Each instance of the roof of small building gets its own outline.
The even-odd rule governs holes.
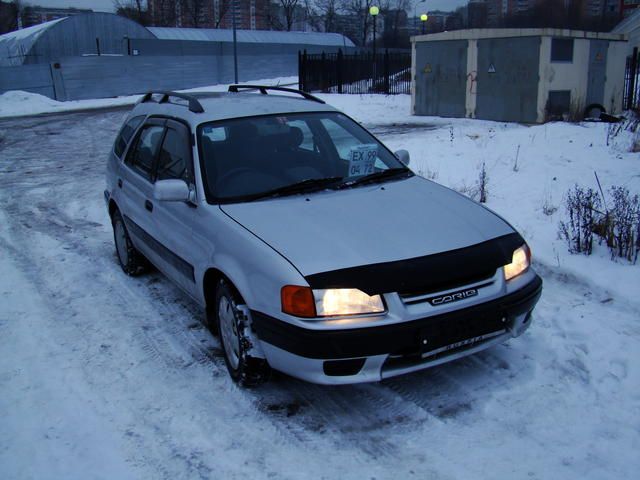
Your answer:
[[[241,43],[270,43],[333,46],[340,46],[351,47],[355,46],[351,40],[341,34],[333,33],[307,32],[293,32],[258,30],[237,30],[237,41]],[[172,40],[208,41],[225,42],[233,42],[233,31],[229,29],[180,28],[160,27],[148,27],[149,31],[159,39]]]
[[[633,30],[640,28],[640,8],[637,8],[633,13],[624,19],[613,28],[611,32],[614,33],[628,33]]]
[[[451,31],[433,34],[420,35],[411,37],[411,42],[445,41],[443,40],[469,40],[499,38],[528,37],[556,37],[575,38],[594,39],[616,41],[626,41],[625,35],[621,33],[605,33],[563,29],[545,28],[490,28],[488,29],[472,29]]]

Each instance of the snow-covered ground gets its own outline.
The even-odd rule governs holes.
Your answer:
[[[629,135],[622,133],[606,146],[606,124],[552,124],[531,127],[479,121],[410,117],[408,97],[325,95],[326,100],[368,126],[392,149],[408,148],[414,170],[448,186],[463,190],[473,186],[483,160],[489,173],[489,206],[510,220],[528,240],[546,285],[531,328],[524,336],[471,357],[433,369],[380,383],[336,388],[316,386],[281,376],[258,390],[239,390],[227,376],[218,342],[200,326],[201,311],[158,273],[134,279],[123,276],[115,260],[110,227],[102,199],[104,160],[125,112],[91,112],[0,121],[0,478],[75,479],[309,478],[524,479],[635,479],[640,463],[640,267],[611,262],[602,248],[591,257],[569,255],[555,233],[562,214],[562,194],[575,182],[594,187],[596,170],[605,189],[620,184],[640,193],[640,157],[628,152]],[[543,213],[543,205],[560,207],[552,216]]]

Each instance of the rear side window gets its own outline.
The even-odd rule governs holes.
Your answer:
[[[174,179],[180,179],[184,180],[188,183],[192,183],[190,171],[190,154],[188,138],[172,128],[168,128],[159,156],[157,180]]]
[[[144,120],[145,116],[137,116],[132,118],[125,124],[117,138],[115,144],[114,149],[114,153],[120,158],[121,158],[136,129],[141,123]]]
[[[151,181],[154,160],[158,152],[163,137],[164,127],[157,125],[145,126],[140,133],[134,149],[130,150],[127,156],[127,163],[136,171],[147,179]]]

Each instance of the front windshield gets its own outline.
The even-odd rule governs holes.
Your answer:
[[[352,120],[339,113],[326,112],[322,113],[299,113],[245,118],[213,122],[201,125],[197,130],[204,181],[207,197],[216,201],[241,201],[259,197],[266,193],[303,182],[307,185],[319,184],[326,180],[347,183],[389,169],[405,169],[404,165],[369,133]]]

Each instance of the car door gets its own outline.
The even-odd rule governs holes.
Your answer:
[[[118,186],[122,191],[119,204],[129,233],[136,248],[142,252],[152,263],[157,264],[160,259],[157,246],[154,240],[153,207],[153,187],[155,164],[156,159],[165,134],[165,120],[159,119],[149,119],[141,128],[128,151],[117,182]]]
[[[164,248],[160,268],[172,278],[189,294],[196,297],[195,266],[199,252],[192,239],[193,226],[197,215],[196,197],[187,202],[163,201],[153,201],[153,214],[154,230],[157,234],[156,238]],[[157,165],[155,176],[156,181],[175,179],[183,180],[188,184],[193,195],[195,195],[195,187],[191,140],[190,132],[187,126],[177,121],[166,120],[166,132],[158,154]]]

